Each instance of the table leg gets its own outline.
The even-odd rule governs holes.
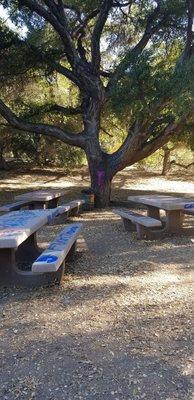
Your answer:
[[[48,203],[48,207],[45,208],[56,208],[58,206],[59,198],[55,198],[51,200],[48,200],[47,205]]]
[[[166,224],[165,228],[166,232],[172,233],[176,233],[180,231],[182,227],[184,217],[183,216],[181,211],[179,210],[169,210],[171,211],[166,211]]]
[[[46,204],[45,206],[46,203],[44,201],[42,202],[40,201],[36,202],[38,201],[34,201],[30,204],[29,209],[31,210],[40,209],[44,209],[46,208]]]
[[[147,216],[148,214],[148,216],[153,218],[161,220],[160,219],[160,212],[159,208],[152,206],[147,206],[148,208]]]
[[[131,232],[132,232],[136,231],[136,227],[134,223],[133,223],[129,220],[125,218],[122,218],[125,230]]]
[[[15,263],[15,250],[13,249],[0,249],[0,282],[1,286],[4,286],[13,279]]]
[[[73,216],[78,216],[79,214],[79,204],[78,206],[70,211],[70,215]]]
[[[28,260],[29,262],[29,263],[34,261],[34,259],[38,257],[40,255],[41,251],[38,247],[36,233],[35,233],[31,235],[18,247],[18,249],[16,253],[16,257],[18,261],[24,261]]]
[[[14,249],[0,249],[0,286],[7,287],[17,286],[33,288],[34,287],[38,287],[52,285],[57,283],[60,284],[62,280],[65,266],[65,261],[62,265],[57,272],[49,273],[39,273],[35,274],[30,270],[21,270],[17,264],[22,261],[26,261],[30,264],[35,260],[40,253],[36,241],[36,236],[37,235],[33,234],[23,243],[19,247],[17,251]]]

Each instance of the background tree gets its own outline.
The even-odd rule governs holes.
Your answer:
[[[69,80],[75,93],[73,103],[65,104],[67,97],[63,92],[64,86],[61,79],[61,98],[59,103],[45,101],[36,105],[36,112],[32,112],[30,105],[18,108],[17,101],[12,105],[7,92],[0,103],[0,113],[10,126],[20,131],[49,136],[81,149],[86,153],[91,179],[91,185],[96,193],[96,206],[106,206],[109,201],[112,177],[120,170],[148,156],[167,143],[173,136],[177,136],[192,120],[193,111],[194,61],[193,31],[192,30],[194,5],[192,0],[129,0],[95,0],[91,1],[71,0],[34,0],[0,0],[7,9],[13,21],[20,26],[26,25],[28,29],[27,35],[22,40],[19,36],[7,34],[2,27],[1,58],[1,79],[4,86],[9,87],[9,81],[23,77],[24,82],[31,81],[50,80],[50,85],[56,74]],[[105,124],[109,115],[116,116],[122,129],[126,131],[125,138],[119,148],[112,152],[105,151],[102,138],[105,133],[110,139],[110,144],[115,141]],[[59,124],[56,115],[63,116]],[[72,122],[76,120],[77,130]],[[26,95],[30,99],[30,91]]]

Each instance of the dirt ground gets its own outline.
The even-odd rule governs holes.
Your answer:
[[[0,289],[0,360],[1,364],[0,381],[0,399],[5,400],[64,400],[140,400],[194,400],[192,389],[193,358],[192,353],[192,272],[194,264],[194,218],[188,217],[186,223],[188,229],[179,236],[171,236],[155,241],[138,241],[134,233],[130,234],[124,230],[121,220],[110,209],[101,211],[89,212],[72,219],[81,221],[84,225],[79,241],[77,254],[73,263],[67,265],[67,272],[61,287],[42,288],[37,290],[13,289]],[[83,170],[80,175],[75,171],[66,177],[62,171],[48,171],[14,172],[1,173],[0,190],[0,203],[6,203],[13,199],[14,195],[24,191],[43,187],[66,188],[65,200],[78,198],[81,188],[88,185],[87,173]],[[131,170],[125,170],[117,176],[114,182],[112,196],[113,200],[126,200],[129,194],[156,193],[175,193],[194,197],[194,183],[189,175],[174,175],[164,178],[153,174]],[[41,247],[45,247],[58,231],[62,230],[62,225],[49,225],[40,230],[38,238]]]

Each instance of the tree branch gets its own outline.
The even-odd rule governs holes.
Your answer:
[[[167,16],[164,14],[162,18],[158,23],[154,25],[154,23],[157,19],[160,14],[160,6],[159,4],[149,16],[148,14],[145,30],[143,35],[139,42],[135,45],[135,47],[131,49],[127,52],[125,56],[117,66],[107,86],[107,91],[110,91],[112,87],[117,81],[121,73],[123,73],[130,65],[134,60],[136,58],[140,55],[146,46],[153,35],[159,30],[161,25],[164,21]]]
[[[170,163],[171,165],[175,165],[181,167],[185,169],[188,169],[192,166],[194,166],[194,162],[191,163],[187,165],[185,165],[178,163],[174,160],[173,159]]]
[[[33,12],[35,12],[40,16],[50,23],[62,39],[64,45],[67,58],[71,65],[73,66],[76,58],[77,56],[76,51],[71,39],[69,27],[65,15],[62,17],[57,14],[58,18],[56,17],[56,13],[53,13],[53,8],[57,8],[55,7],[50,5],[48,10],[47,9],[35,0],[19,0],[20,7],[25,6],[31,10]],[[47,1],[47,5],[51,3],[51,1]]]
[[[55,104],[51,104],[50,103],[34,108],[30,108],[30,106],[27,108],[30,110],[22,114],[22,118],[26,120],[27,118],[31,118],[39,115],[43,115],[49,113],[47,112],[61,113],[64,115],[68,116],[77,115],[81,114],[81,107],[67,107]]]
[[[80,82],[76,75],[72,71],[58,63],[54,64],[54,67],[56,71],[66,77],[74,83],[79,87],[81,86]]]
[[[178,67],[184,64],[186,60],[190,58],[194,52],[194,34],[193,30],[194,12],[194,5],[193,0],[187,0],[188,18],[187,31],[187,35],[185,47],[183,52],[179,60],[178,59],[177,67]]]
[[[84,32],[83,31],[86,27],[89,21],[97,16],[99,12],[99,8],[97,8],[92,11],[92,12],[87,15],[83,21],[81,21],[80,25],[75,29],[74,33],[74,37],[77,37],[80,33]]]
[[[119,149],[114,153],[109,156],[110,162],[113,168],[113,175],[120,170],[141,160],[147,157],[153,153],[168,142],[171,137],[176,134],[180,133],[190,115],[185,115],[177,122],[173,122],[168,124],[165,128],[158,136],[151,140],[147,140],[148,135],[146,131],[143,130],[143,125],[136,121],[130,131],[126,139]]]
[[[137,162],[144,158],[145,158],[153,153],[164,145],[168,142],[170,138],[176,134],[180,133],[186,122],[188,117],[188,115],[184,116],[177,122],[170,123],[163,131],[163,133],[162,133],[152,140],[145,143],[142,149],[136,153],[134,157],[131,160],[130,164],[136,163]]]
[[[58,105],[53,105],[52,107],[51,105],[50,111],[55,111],[63,114],[67,116],[77,115],[81,114],[81,107],[75,107],[77,108],[71,107],[66,107]]]
[[[113,4],[113,0],[103,0],[100,10],[100,12],[93,31],[91,41],[91,51],[92,63],[94,71],[94,72],[98,72],[100,68],[101,57],[100,54],[100,40],[104,26],[107,20],[109,12]]]
[[[68,144],[83,148],[84,148],[85,140],[84,132],[78,134],[74,134],[65,132],[60,128],[47,124],[40,124],[30,123],[23,121],[19,118],[6,106],[4,102],[0,100],[0,113],[7,121],[12,127],[17,129],[20,130],[29,132],[37,134],[41,134],[54,137]]]
[[[114,135],[110,134],[106,129],[101,126],[101,130],[107,135],[110,137],[114,137]]]

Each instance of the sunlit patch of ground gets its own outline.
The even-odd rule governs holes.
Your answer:
[[[0,398],[6,400],[25,399],[80,400],[192,400],[192,374],[193,370],[192,349],[192,316],[194,249],[194,218],[187,217],[188,224],[193,228],[192,233],[168,237],[155,241],[138,241],[134,232],[130,234],[124,230],[121,220],[110,209],[82,214],[79,218],[72,218],[84,223],[84,227],[79,240],[77,255],[73,263],[67,265],[68,271],[60,288],[56,287],[29,291],[18,289],[1,289],[0,334],[0,356],[2,364]],[[67,198],[76,198],[84,182],[77,176],[64,178],[59,176],[55,182],[55,187],[62,183],[67,189]],[[43,247],[62,229],[63,225],[50,225],[43,228],[38,235],[39,244]],[[7,176],[1,186],[6,188],[6,178],[16,190],[30,190],[29,176],[24,175],[12,178]],[[123,198],[129,193],[128,186],[136,191],[141,186],[143,178],[135,172],[135,176],[127,178],[125,172],[119,177],[126,180],[126,189],[122,192]],[[40,187],[43,182],[56,178],[53,171],[53,175],[33,177],[33,188]],[[146,190],[152,190],[154,177],[145,177]],[[117,196],[121,182],[118,177],[113,195]],[[165,181],[157,177],[159,186],[154,188],[160,192]],[[188,193],[192,193],[193,183],[188,181]],[[13,196],[12,188],[4,200],[9,200]],[[178,180],[177,192],[182,194],[182,189]],[[67,187],[65,182],[71,182],[72,186]],[[184,177],[183,184],[187,184]]]

